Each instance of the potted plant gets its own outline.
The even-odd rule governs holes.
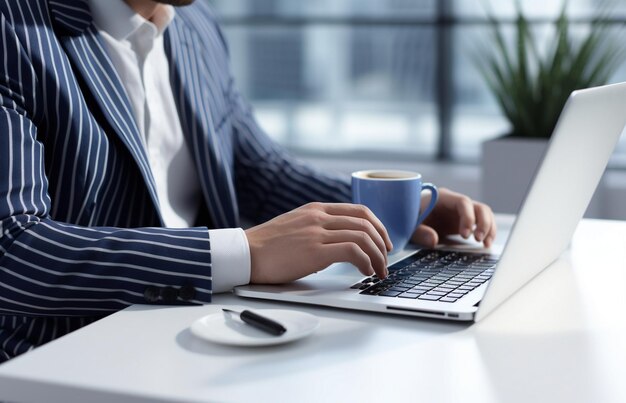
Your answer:
[[[492,41],[480,48],[472,55],[475,63],[511,127],[510,132],[505,136],[484,142],[482,149],[482,174],[483,198],[497,212],[513,213],[517,212],[536,169],[546,149],[547,142],[556,124],[563,106],[572,91],[605,84],[624,59],[624,48],[617,43],[609,30],[608,19],[602,16],[594,19],[587,34],[576,38],[572,34],[565,1],[555,24],[555,32],[546,43],[547,49],[542,48],[518,2],[514,30],[515,44],[508,47],[500,24],[491,13],[489,17],[492,28],[491,33]]]

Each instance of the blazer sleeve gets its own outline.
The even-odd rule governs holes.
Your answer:
[[[50,215],[51,202],[48,192],[48,179],[45,172],[44,149],[41,140],[47,133],[32,122],[39,121],[41,110],[36,101],[41,98],[35,73],[29,60],[28,51],[24,49],[13,29],[0,12],[1,41],[0,86],[0,314],[14,314],[44,316],[101,316],[137,303],[209,303],[211,296],[211,254],[207,228],[176,229],[156,228],[112,228],[82,227],[53,220]]]
[[[258,124],[253,114],[252,108],[236,88],[231,84],[232,91],[234,136],[235,170],[239,209],[242,215],[254,222],[262,222],[307,203],[315,201],[324,202],[351,202],[351,188],[348,180],[339,176],[323,172],[297,159],[284,148],[272,140]]]

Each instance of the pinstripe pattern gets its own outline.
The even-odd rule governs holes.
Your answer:
[[[192,285],[197,293],[192,303],[211,302],[210,244],[206,227],[183,229],[163,228],[154,183],[139,132],[131,114],[129,101],[93,23],[85,0],[0,0],[1,54],[0,101],[0,362],[22,353],[131,304],[145,303],[144,292],[149,285],[158,287]],[[199,1],[192,6],[177,9],[177,16],[165,34],[166,52],[170,61],[171,83],[184,132],[197,167],[204,197],[215,228],[238,226],[239,213],[257,223],[311,201],[347,201],[351,197],[346,182],[320,174],[291,158],[283,149],[271,142],[257,125],[249,107],[236,90],[229,70],[227,50],[222,36],[207,6]]]

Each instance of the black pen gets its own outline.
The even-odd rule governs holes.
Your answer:
[[[234,311],[229,309],[223,308],[223,312],[238,314],[241,320],[246,323],[258,329],[266,332],[273,335],[279,336],[286,332],[287,329],[279,323],[273,320],[257,314],[251,311],[247,310],[240,312]]]

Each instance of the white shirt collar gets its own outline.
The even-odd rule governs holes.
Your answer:
[[[115,39],[120,41],[126,39],[138,30],[141,26],[148,25],[155,31],[155,36],[162,34],[172,21],[175,15],[174,7],[170,5],[160,5],[159,9],[154,17],[153,21],[149,21],[134,11],[127,3],[122,0],[89,0],[89,4],[94,22],[97,27],[110,35]]]

